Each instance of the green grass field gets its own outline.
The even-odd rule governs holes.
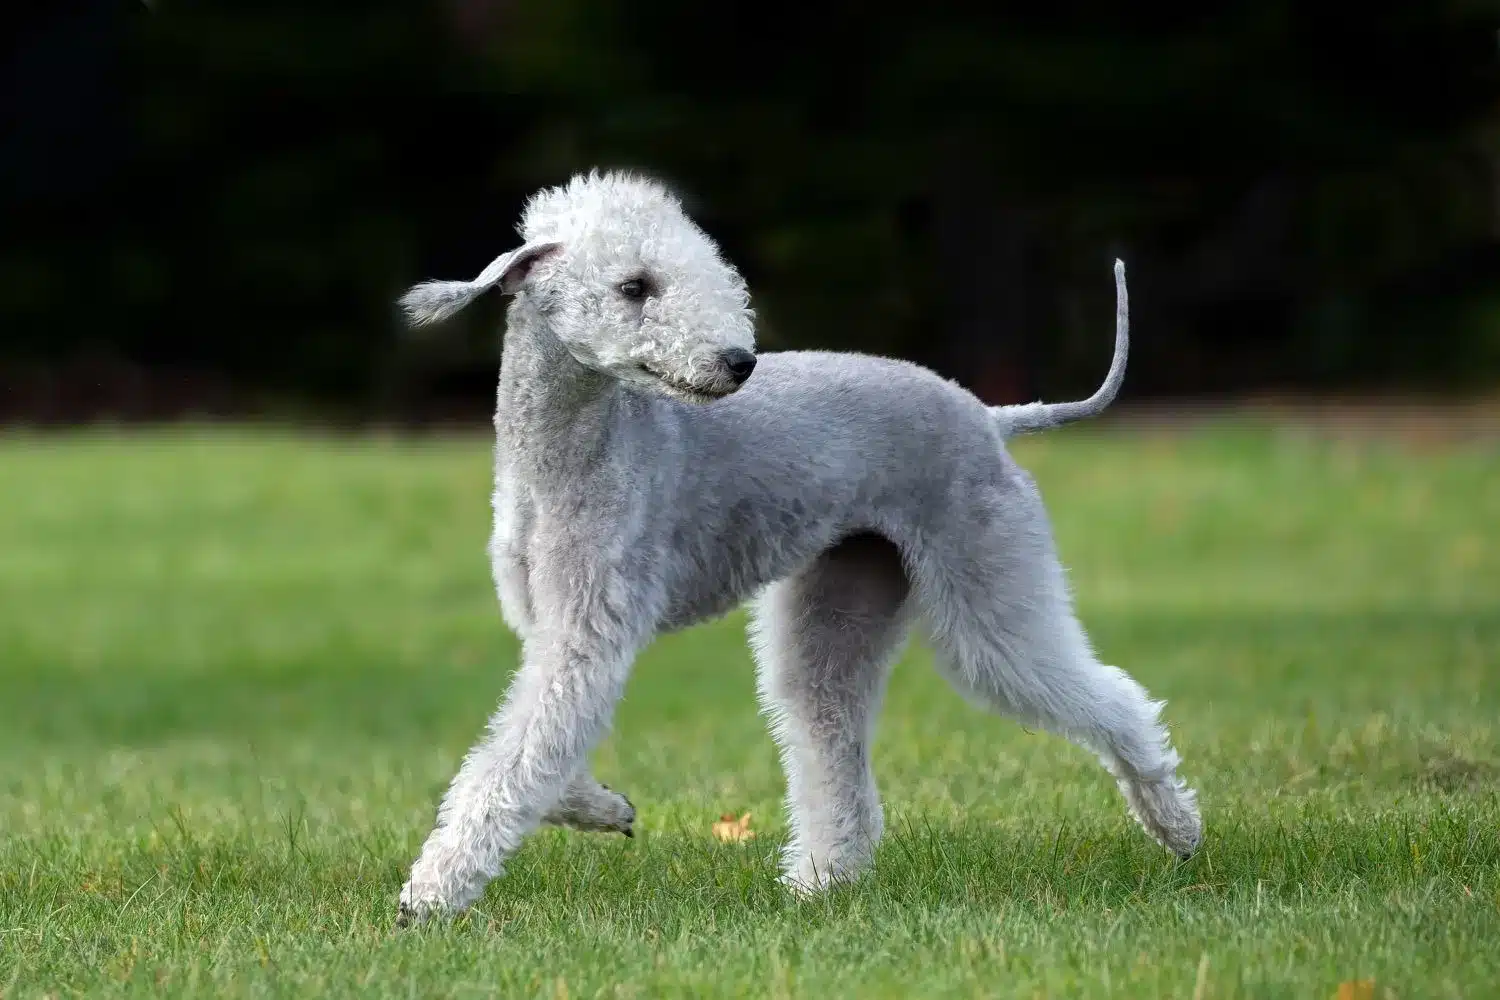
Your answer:
[[[1493,445],[1423,451],[1224,424],[1177,436],[1073,431],[1017,444],[1046,493],[1084,617],[1101,651],[1160,696],[1208,824],[1201,854],[1181,864],[1144,838],[1094,759],[1070,745],[973,710],[943,685],[918,647],[898,666],[875,749],[890,831],[871,877],[820,900],[798,903],[777,889],[773,856],[784,827],[777,756],[757,714],[741,617],[661,640],[641,660],[596,771],[640,808],[636,840],[545,830],[465,920],[403,933],[393,929],[395,896],[452,772],[501,692],[517,652],[498,615],[485,561],[490,443],[482,438],[400,442],[241,431],[0,437],[0,997],[83,994],[361,996],[924,996],[1333,997],[1342,982],[1375,979],[1375,996],[1500,996],[1500,465]],[[760,837],[744,845],[716,843],[709,829],[721,813],[749,811]]]

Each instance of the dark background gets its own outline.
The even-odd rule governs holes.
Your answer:
[[[1345,8],[1285,0],[1193,5],[1033,4],[977,15],[935,5],[469,0],[237,6],[69,0],[29,4],[14,16],[5,61],[4,242],[0,265],[0,421],[302,414],[330,420],[481,419],[493,393],[498,300],[423,340],[401,334],[391,302],[404,286],[426,277],[469,278],[508,246],[525,195],[593,165],[640,167],[670,181],[752,284],[765,349],[812,346],[890,353],[925,362],[997,402],[1088,393],[1109,363],[1112,257],[1127,259],[1136,337],[1127,397],[1181,399],[1273,392],[1476,393],[1500,383],[1500,38],[1493,4],[1436,0]]]

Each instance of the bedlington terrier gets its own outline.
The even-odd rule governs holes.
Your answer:
[[[852,353],[754,352],[754,318],[745,282],[662,184],[631,174],[595,172],[531,197],[519,227],[522,244],[497,258],[471,282],[424,282],[401,299],[410,323],[419,326],[449,317],[492,287],[510,296],[497,394],[492,569],[505,619],[522,640],[521,664],[485,735],[463,761],[399,899],[401,922],[462,911],[476,900],[528,834],[543,822],[632,834],[633,805],[592,778],[585,758],[609,725],[635,656],[654,636],[720,615],[755,594],[752,636],[761,700],[785,766],[791,833],[783,858],[783,882],[805,893],[854,876],[871,863],[884,821],[870,759],[874,723],[892,662],[914,623],[928,632],[946,678],[965,696],[1027,724],[1066,736],[1099,755],[1144,830],[1180,856],[1194,851],[1202,830],[1194,793],[1175,774],[1179,760],[1146,690],[1120,669],[1099,663],[1075,614],[1038,488],[1005,451],[1006,438],[1098,414],[1111,402],[1123,378],[1129,334],[1123,265],[1116,262],[1117,328],[1113,362],[1103,387],[1085,402],[989,407],[950,381],[914,364]]]

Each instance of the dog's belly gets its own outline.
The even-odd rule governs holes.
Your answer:
[[[749,592],[726,589],[716,592],[700,592],[681,595],[670,601],[658,627],[660,632],[672,632],[723,616],[744,602],[756,588],[750,588]]]
[[[673,631],[724,615],[752,596],[758,589],[776,578],[778,569],[763,552],[751,551],[756,547],[724,540],[722,535],[713,541],[701,535],[697,538],[681,540],[673,561],[676,571],[669,578],[666,607],[660,626],[663,631]]]
[[[830,522],[789,526],[779,533],[765,529],[737,531],[723,524],[685,538],[679,535],[673,561],[677,571],[669,576],[666,609],[659,622],[660,631],[673,631],[725,615],[749,599],[765,586],[794,574],[851,530]]]

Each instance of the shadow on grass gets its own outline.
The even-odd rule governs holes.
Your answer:
[[[1102,825],[1050,829],[1020,822],[1006,828],[912,817],[894,823],[879,851],[876,867],[867,877],[811,899],[797,899],[777,883],[778,838],[728,846],[680,833],[647,834],[636,841],[550,830],[530,841],[462,924],[469,931],[563,919],[672,934],[698,927],[706,917],[731,923],[778,914],[814,921],[846,918],[864,908],[961,906],[1044,915],[1115,912],[1177,900],[1192,906],[1334,899],[1352,890],[1378,896],[1429,882],[1452,891],[1496,890],[1500,840],[1484,816],[1431,802],[1402,815],[1370,818],[1307,811],[1270,820],[1243,814],[1210,829],[1197,856],[1178,862],[1133,829]],[[354,925],[386,929],[414,846],[387,827],[298,840],[294,831],[278,840],[229,831],[208,834],[169,829],[149,844],[112,845],[107,856],[67,841],[33,844],[29,866],[9,857],[0,883],[8,900],[4,917],[14,926],[34,925],[62,905],[85,923],[114,923],[133,910],[141,923],[160,923],[164,914],[213,922],[217,913],[271,927],[289,922],[338,934]]]

